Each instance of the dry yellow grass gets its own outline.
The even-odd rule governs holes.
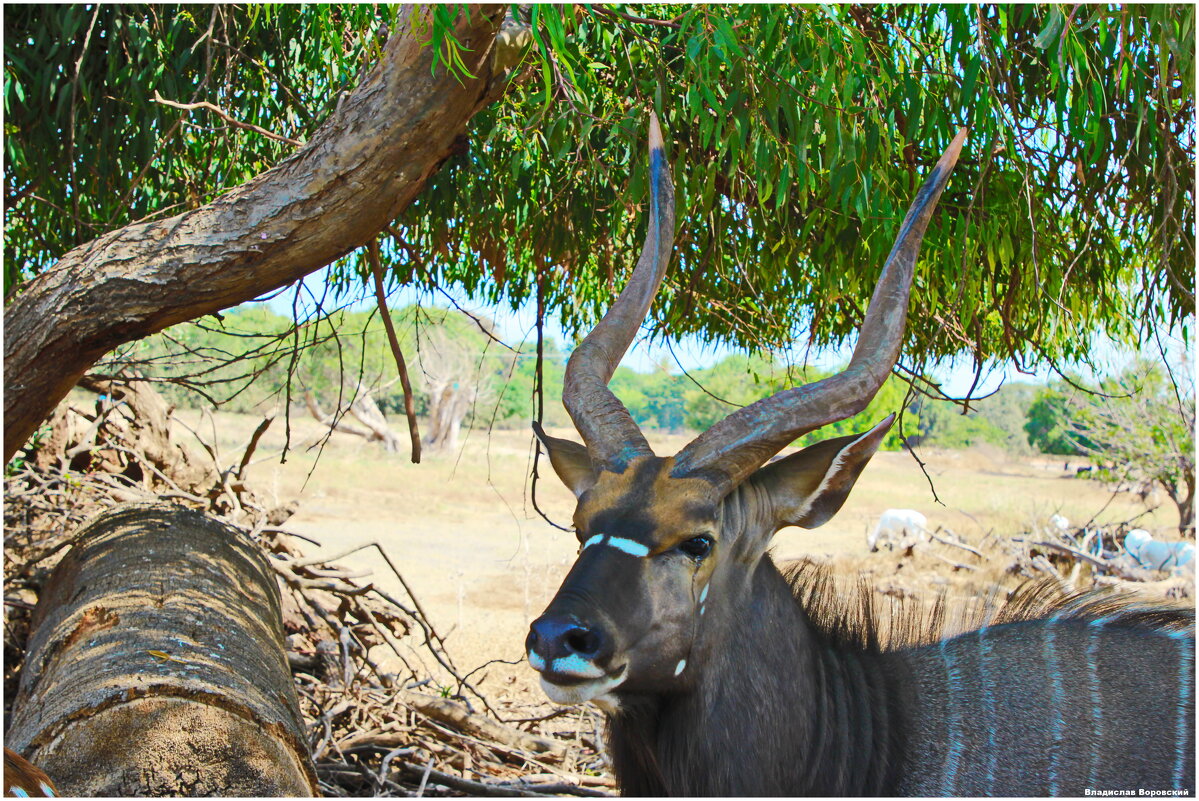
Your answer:
[[[407,453],[391,454],[350,435],[334,434],[322,451],[305,447],[320,431],[310,418],[292,419],[291,449],[284,464],[276,457],[253,464],[249,475],[257,491],[278,504],[297,497],[301,507],[286,527],[319,540],[330,555],[373,540],[386,548],[443,635],[459,667],[470,669],[492,659],[521,660],[526,626],[546,604],[575,557],[576,543],[570,534],[552,528],[538,517],[528,499],[526,477],[531,466],[532,438],[526,431],[470,432],[457,453],[427,454],[422,465],[411,465]],[[998,451],[921,453],[942,506],[935,502],[928,482],[911,456],[903,453],[878,453],[863,475],[845,507],[828,525],[812,531],[785,529],[776,538],[775,555],[782,560],[805,556],[832,557],[884,580],[897,569],[891,556],[867,553],[864,534],[886,508],[914,508],[928,515],[930,527],[944,526],[977,543],[987,531],[1006,537],[1027,531],[1057,512],[1079,525],[1098,513],[1098,522],[1126,521],[1145,509],[1127,493],[1114,497],[1105,485],[1064,473],[1061,461],[1007,459]],[[258,418],[218,413],[214,426],[194,413],[180,412],[181,421],[217,442],[226,463],[236,461]],[[489,667],[486,688],[498,697],[539,695],[532,670],[520,664]],[[568,526],[574,501],[543,460],[538,503],[555,521]],[[374,572],[372,579],[388,591],[399,592],[399,584],[373,552],[359,552],[344,562]],[[283,447],[284,421],[279,418],[263,440],[255,457],[261,459]],[[651,443],[659,453],[675,452],[687,438],[650,433]],[[1138,524],[1168,532],[1175,514],[1162,508]],[[574,437],[573,431],[550,431],[556,435]]]

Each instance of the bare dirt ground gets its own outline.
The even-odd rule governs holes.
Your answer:
[[[546,605],[577,553],[573,535],[553,528],[536,514],[529,499],[527,478],[532,462],[532,435],[526,431],[471,431],[455,453],[427,454],[421,465],[410,464],[407,453],[386,453],[378,446],[345,434],[333,434],[322,448],[309,446],[321,433],[314,420],[296,415],[291,420],[290,449],[283,464],[278,455],[284,445],[285,420],[278,418],[260,444],[248,476],[258,492],[281,504],[297,498],[300,507],[285,527],[322,543],[317,553],[332,555],[375,541],[387,551],[444,639],[457,667],[464,673],[496,659],[516,664],[492,664],[473,678],[493,701],[516,706],[539,705],[544,701],[532,670],[523,662],[523,641],[528,625]],[[1078,478],[1057,458],[1011,459],[998,450],[982,449],[968,452],[923,452],[928,478],[906,453],[879,453],[868,466],[843,510],[830,522],[817,530],[785,529],[775,538],[776,561],[810,557],[832,561],[838,571],[866,575],[872,582],[891,582],[906,565],[894,553],[868,553],[864,537],[882,510],[913,507],[927,515],[931,529],[941,525],[975,544],[990,536],[1006,538],[1034,530],[1056,512],[1075,524],[1124,522],[1145,513],[1145,506],[1129,493],[1114,494],[1106,484]],[[217,441],[225,460],[237,459],[259,418],[222,413],[213,418],[177,411],[177,424],[199,431],[207,442]],[[543,459],[537,493],[538,505],[556,522],[568,526],[574,502]],[[372,548],[338,561],[371,573],[370,579],[389,592],[400,593],[400,583]],[[957,571],[939,559],[908,560],[904,581],[944,586]],[[1136,524],[1168,538],[1175,516],[1172,509],[1162,508],[1138,519]],[[999,578],[982,569],[955,583],[955,592],[978,594]],[[674,453],[688,438],[648,432],[658,453]],[[428,665],[430,675],[445,680],[434,665]],[[574,432],[561,430],[549,433],[574,438]]]

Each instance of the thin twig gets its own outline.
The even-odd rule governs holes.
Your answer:
[[[675,21],[660,20],[636,16],[614,9],[592,6],[588,8],[591,13],[610,16],[614,16],[631,22],[650,25],[670,28],[676,30],[681,29],[681,25]]]
[[[235,477],[240,480],[262,436],[272,423],[274,418],[273,414],[266,415],[256,428],[251,437],[236,471]]]
[[[965,543],[947,538],[940,535],[940,526],[937,531],[925,529],[928,534],[934,539],[944,544],[963,549],[971,553],[980,558],[985,558],[981,552]]]
[[[270,139],[288,144],[297,147],[302,147],[304,142],[277,134],[253,124],[243,122],[236,119],[226,111],[215,105],[206,101],[191,103],[181,103],[164,99],[155,90],[154,101],[164,105],[183,110],[198,110],[202,109],[209,110],[235,127],[256,132]]]
[[[379,246],[377,239],[372,239],[368,244],[368,258],[371,266],[379,311],[398,370],[404,396],[405,412],[408,420],[411,443],[411,463],[419,463],[421,459],[421,440],[415,412],[414,397],[405,362],[386,303]]]

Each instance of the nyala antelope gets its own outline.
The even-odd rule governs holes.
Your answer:
[[[1102,599],[1059,603],[1038,615],[1010,615],[971,633],[904,648],[882,648],[871,626],[821,621],[818,608],[833,601],[806,577],[786,579],[766,553],[773,534],[783,526],[818,527],[836,513],[895,418],[893,414],[862,434],[828,440],[768,464],[768,460],[799,436],[862,411],[883,383],[900,353],[913,271],[922,237],[965,139],[964,129],[951,143],[914,199],[875,290],[849,367],[835,376],[784,391],[734,412],[671,457],[658,457],[607,383],[650,306],[669,262],[675,221],[672,184],[656,119],[650,121],[651,203],[645,245],[627,287],[568,361],[562,400],[586,446],[535,431],[562,482],[575,494],[579,556],[543,615],[531,624],[526,656],[556,703],[596,702],[608,716],[608,745],[620,789],[628,795],[1082,795],[1088,790],[1194,791],[1194,611],[1147,610]]]

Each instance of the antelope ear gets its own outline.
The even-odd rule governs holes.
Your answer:
[[[534,421],[531,425],[536,436],[549,455],[552,466],[563,483],[578,497],[592,487],[596,480],[596,471],[586,447],[575,442],[547,435],[539,423]]]
[[[774,506],[776,527],[794,525],[806,528],[816,528],[831,519],[841,507],[864,467],[876,451],[895,420],[894,413],[866,433],[827,440],[808,447],[801,451],[763,467],[754,475],[753,480],[768,492]]]

